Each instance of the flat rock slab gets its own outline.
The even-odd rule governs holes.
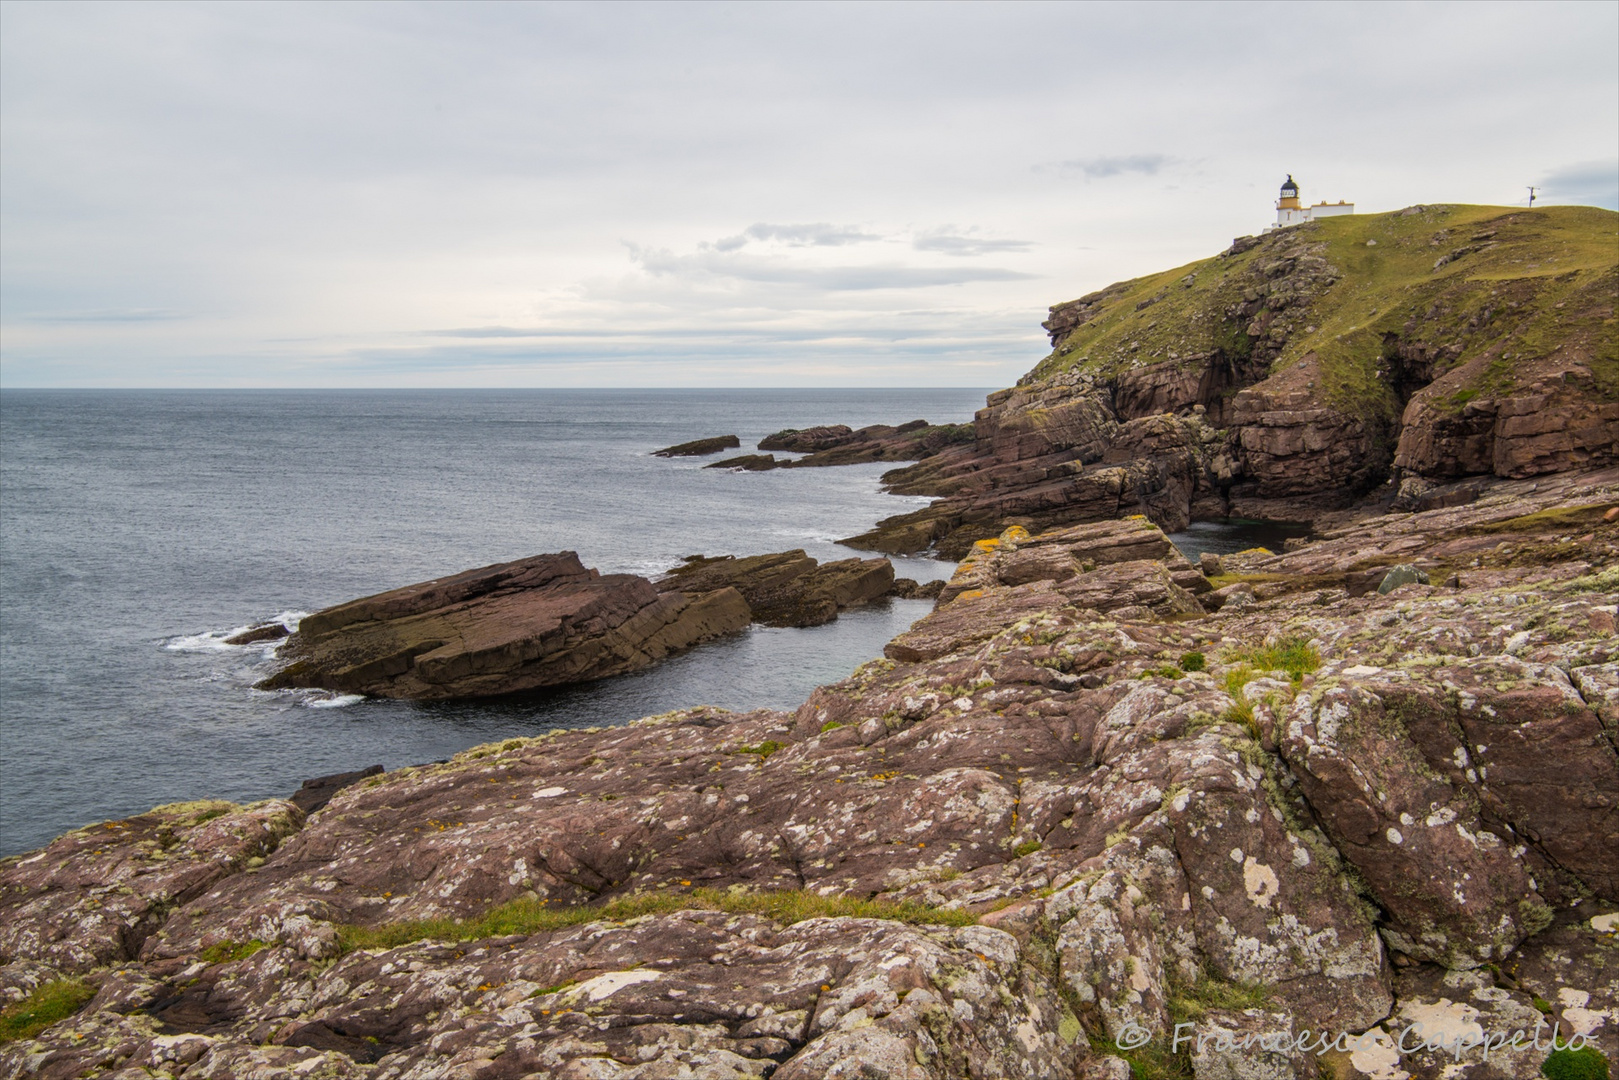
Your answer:
[[[711,469],[727,469],[747,471],[768,471],[782,466],[784,462],[780,462],[771,454],[751,454],[720,460],[703,467]]]
[[[695,456],[704,456],[727,449],[740,448],[740,439],[735,435],[725,435],[695,440],[667,447],[653,452],[653,456],[666,457]]]
[[[726,589],[700,594],[675,590],[659,592],[646,579],[631,575],[604,575],[582,566],[575,552],[562,552],[499,564],[371,596],[321,611],[305,618],[279,654],[289,665],[259,684],[260,689],[307,687],[390,698],[439,699],[488,696],[584,681],[641,669],[678,650],[747,626],[749,609],[739,593]]]

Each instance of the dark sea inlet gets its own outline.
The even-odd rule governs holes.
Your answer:
[[[795,707],[817,685],[843,678],[929,609],[928,601],[889,600],[815,629],[754,628],[637,674],[561,690],[485,702],[422,704],[251,689],[268,668],[271,646],[224,646],[232,631],[451,572],[544,552],[575,549],[588,567],[654,576],[691,554],[753,554],[801,547],[822,560],[859,555],[832,542],[927,501],[882,494],[878,478],[891,464],[737,474],[701,468],[707,459],[654,459],[650,450],[703,436],[737,433],[745,451],[770,431],[812,425],[967,421],[984,400],[983,389],[683,391],[10,391],[0,397],[0,855],[30,849],[73,827],[183,799],[288,796],[304,778],[381,763],[389,768],[440,759],[480,742],[563,727],[610,724],[689,705]],[[898,574],[923,579],[948,576],[953,563],[896,559]],[[1209,527],[1193,547],[1241,546],[1223,529]]]

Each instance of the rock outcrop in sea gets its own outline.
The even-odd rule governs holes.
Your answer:
[[[631,574],[605,575],[582,566],[574,552],[543,555],[464,572],[345,603],[306,616],[277,653],[284,666],[258,684],[259,689],[313,688],[391,698],[436,699],[485,697],[612,676],[642,669],[678,651],[758,623],[802,628],[831,622],[840,611],[886,597],[895,591],[895,573],[887,558],[849,559],[822,564],[800,550],[739,558],[692,556],[656,583]],[[259,627],[238,638],[260,641]]]
[[[0,1046],[0,1073],[34,1076],[552,1077],[929,1078],[1500,1080],[1540,1075],[1553,1031],[1619,1058],[1619,465],[1576,423],[1561,443],[1511,421],[1539,379],[1557,416],[1607,416],[1614,279],[1570,239],[1551,275],[1505,279],[1529,231],[1562,229],[1567,215],[1424,207],[1398,218],[1319,222],[1342,232],[1390,227],[1375,252],[1421,239],[1436,282],[1325,302],[1350,276],[1335,233],[1308,226],[1233,246],[1230,281],[1216,265],[1118,286],[1052,312],[1057,355],[1111,356],[1229,331],[1191,317],[1150,336],[1179,289],[1245,297],[1251,363],[1273,365],[1305,334],[1316,356],[1272,374],[1190,360],[1224,389],[1212,396],[1169,368],[1038,371],[979,415],[977,444],[924,459],[929,483],[963,485],[878,538],[960,548],[965,556],[932,610],[866,665],[787,712],[689,709],[628,724],[492,742],[433,765],[322,778],[298,801],[181,804],[79,830],[0,865],[0,992],[19,1037]],[[1453,304],[1475,295],[1545,331],[1451,340],[1423,321],[1376,355],[1491,356],[1548,350],[1467,384],[1490,403],[1492,455],[1401,474],[1395,447],[1426,446],[1422,415],[1464,392],[1413,390],[1399,429],[1333,398],[1334,346],[1371,307]],[[710,602],[793,621],[892,586],[892,573],[859,560],[818,565],[798,554],[690,562],[654,588],[648,604]],[[1161,530],[1194,509],[1285,506],[1312,518],[1310,538],[1191,564]],[[358,626],[446,622],[457,605],[516,603],[485,570],[321,612],[313,641]],[[503,573],[595,582],[548,556]]]
[[[765,437],[758,444],[759,450],[803,453],[804,457],[779,459],[772,453],[743,455],[715,462],[705,467],[750,471],[766,471],[778,468],[819,467],[888,461],[924,461],[949,448],[973,444],[975,438],[973,425],[961,424],[934,425],[919,419],[899,425],[873,425],[857,429],[840,424],[819,426],[807,429],[787,429]]]
[[[653,451],[653,456],[665,457],[704,456],[740,446],[740,440],[735,434],[698,439]]]
[[[661,590],[705,593],[728,588],[738,590],[748,605],[753,621],[772,626],[809,627],[835,620],[839,611],[889,596],[896,583],[892,564],[886,559],[848,559],[822,564],[799,548],[788,552],[746,557],[690,557],[655,586]]]
[[[634,574],[603,575],[582,565],[574,552],[562,552],[494,565],[348,602],[305,617],[277,654],[286,666],[259,683],[261,690],[306,687],[392,698],[436,699],[480,697],[589,680],[639,670],[676,651],[745,627],[752,617],[742,596],[730,587],[704,591],[662,590]]]

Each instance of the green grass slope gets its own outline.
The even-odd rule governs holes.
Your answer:
[[[1091,298],[1097,310],[1027,377],[1030,382],[1077,368],[1107,379],[1135,367],[1168,362],[1195,363],[1215,351],[1238,363],[1255,351],[1254,329],[1265,335],[1271,375],[1313,354],[1320,360],[1327,403],[1352,414],[1394,418],[1403,402],[1389,370],[1421,356],[1421,383],[1482,357],[1486,362],[1453,395],[1458,409],[1474,396],[1507,393],[1520,373],[1543,366],[1532,362],[1562,354],[1590,369],[1603,397],[1619,397],[1619,336],[1614,323],[1614,300],[1619,291],[1619,214],[1598,208],[1563,206],[1529,209],[1437,204],[1390,213],[1330,218],[1265,235],[1256,246],[1109,287]]]

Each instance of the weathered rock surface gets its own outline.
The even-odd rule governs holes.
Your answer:
[[[259,684],[264,689],[307,687],[384,697],[428,699],[487,696],[581,681],[638,670],[678,650],[747,626],[748,606],[734,589],[697,593],[658,590],[645,579],[630,575],[604,575],[582,566],[574,552],[562,552],[473,570],[342,604],[307,616],[278,654],[288,665]]]
[[[788,429],[767,437],[759,443],[759,450],[804,453],[804,457],[777,459],[773,453],[749,454],[718,461],[706,467],[750,471],[767,471],[779,468],[821,467],[887,461],[923,461],[949,449],[972,444],[975,437],[972,425],[950,424],[933,426],[923,419],[895,426],[878,424],[854,430],[845,425],[826,425],[802,430]]]
[[[1361,1049],[1318,1059],[1341,1076],[1523,1077],[1545,1058],[1520,1049],[1482,1060],[1398,1046],[1411,1022],[1578,1027],[1612,1050],[1619,1022],[1613,953],[1619,922],[1619,576],[1619,524],[1566,544],[1557,502],[1604,498],[1613,488],[1590,484],[1451,507],[1341,525],[1336,536],[1286,552],[1225,556],[1250,599],[1208,614],[1178,579],[1200,575],[1145,521],[1110,521],[1032,536],[1013,529],[975,551],[934,611],[873,662],[790,713],[690,710],[606,730],[561,732],[472,749],[446,764],[396,770],[342,788],[310,819],[279,803],[183,826],[186,853],[220,829],[230,855],[153,889],[141,818],[71,834],[43,852],[0,862],[6,916],[0,967],[20,995],[54,972],[87,972],[98,995],[78,1016],[0,1053],[0,1069],[63,1077],[138,1068],[196,1077],[284,1070],[342,1076],[1117,1076],[1111,1041],[1136,1025],[1164,1036],[1185,1016],[1236,1035],[1305,1029],[1370,1034]],[[953,929],[838,916],[788,923],[700,908],[466,941],[346,950],[339,927],[473,915],[515,899],[565,908],[646,894],[680,898],[703,888],[881,899],[977,913],[979,925]],[[1315,1054],[1221,1052],[1216,1041],[1180,1059],[1199,1076],[1314,1076]],[[1397,558],[1456,572],[1457,585],[1345,588],[1377,535]],[[102,905],[131,902],[99,881],[118,875],[146,900],[118,918],[141,931],[105,933]],[[1264,670],[1285,643],[1316,656],[1296,672]],[[265,819],[258,844],[235,825]],[[1207,670],[1179,668],[1196,651]]]
[[[695,456],[704,456],[724,450],[740,447],[740,439],[734,435],[724,435],[694,440],[653,451],[653,456],[666,457]]]
[[[896,578],[892,588],[892,596],[908,599],[925,599],[936,600],[946,585],[944,580],[934,580],[920,583],[910,578]]]
[[[173,804],[125,820],[92,825],[63,836],[36,853],[0,861],[0,965],[32,960],[68,974],[136,957],[148,936],[160,927],[173,909],[274,852],[279,844],[303,825],[305,815],[291,803],[274,800],[244,808],[218,800]]]
[[[821,564],[801,550],[747,557],[691,557],[656,584],[659,590],[708,593],[729,588],[739,592],[747,604],[754,621],[774,626],[816,626],[835,620],[839,611],[889,595],[895,583],[893,567],[887,559],[850,559]]]
[[[812,453],[848,443],[855,438],[855,431],[846,424],[818,426],[806,429],[785,429],[762,439],[757,446],[760,450]]]
[[[223,643],[229,645],[243,645],[285,638],[290,632],[285,625],[279,622],[274,622],[252,626],[241,632],[225,638]]]

